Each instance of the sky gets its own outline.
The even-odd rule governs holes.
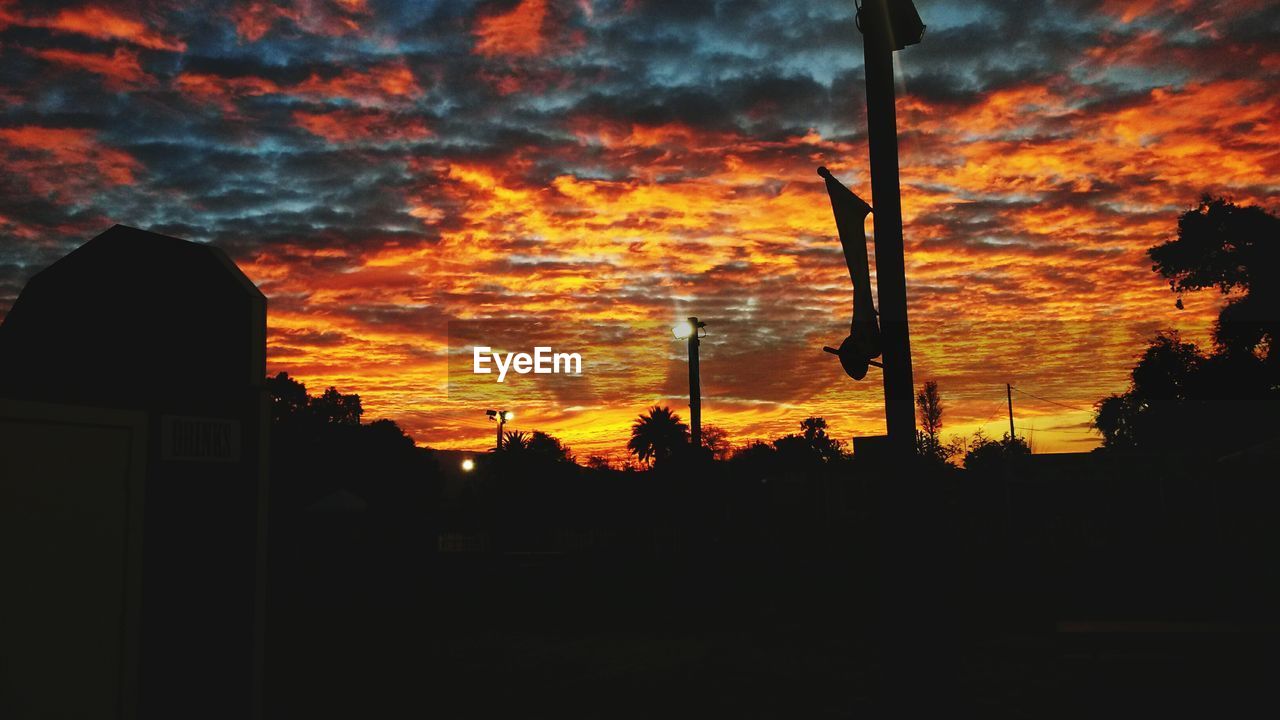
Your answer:
[[[856,383],[822,349],[848,334],[851,293],[819,164],[870,200],[861,41],[851,0],[423,0],[40,2],[0,0],[0,317],[31,275],[116,222],[223,247],[269,298],[268,370],[289,372],[316,393],[329,386],[361,395],[368,419],[393,418],[423,446],[481,450],[493,442],[484,409],[500,403],[518,414],[508,429],[552,432],[579,453],[621,457],[633,418],[652,404],[669,405],[687,419],[686,348],[668,328],[693,314],[709,325],[701,346],[703,423],[723,427],[735,444],[792,433],[807,415],[823,416],[840,439],[884,432],[879,371]],[[944,403],[944,433],[1007,432],[1005,383],[1014,385],[1015,424],[1039,452],[1079,451],[1099,444],[1088,424],[1094,402],[1127,386],[1127,372],[1153,332],[1171,327],[1203,343],[1222,298],[1200,292],[1180,311],[1144,251],[1174,235],[1177,217],[1207,193],[1280,210],[1280,5],[1262,0],[1001,0],[917,0],[926,36],[896,56],[906,264],[915,380],[937,380]],[[582,353],[585,373],[570,387],[516,378],[501,386],[450,376],[450,334],[483,336],[487,321],[529,326],[556,349]]]

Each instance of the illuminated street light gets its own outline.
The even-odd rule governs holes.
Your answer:
[[[461,463],[461,469],[465,472],[472,472],[475,468],[475,464],[474,460],[470,458],[465,458]]]
[[[506,422],[514,419],[514,412],[506,410],[496,410],[490,409],[485,411],[488,418],[497,422],[496,450],[502,451],[503,429]]]
[[[699,356],[698,351],[700,338],[706,336],[706,323],[699,321],[697,317],[689,317],[686,321],[678,324],[672,328],[673,335],[678,339],[688,339],[690,402],[690,436],[692,447],[696,449],[701,448],[701,425]]]
[[[672,328],[673,335],[678,339],[687,339],[693,337],[695,329],[697,330],[697,337],[706,337],[706,323],[698,321],[697,317],[691,317],[686,320],[678,323]]]

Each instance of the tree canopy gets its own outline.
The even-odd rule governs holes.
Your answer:
[[[1215,346],[1210,352],[1182,339],[1176,331],[1159,332],[1150,342],[1132,371],[1130,387],[1125,393],[1110,396],[1097,403],[1094,421],[1106,449],[1180,453],[1197,452],[1219,455],[1274,437],[1280,430],[1280,394],[1280,355],[1274,345],[1280,323],[1280,219],[1259,207],[1240,207],[1226,200],[1205,198],[1199,206],[1180,215],[1176,239],[1149,248],[1154,271],[1167,278],[1181,308],[1184,294],[1214,287],[1228,296],[1214,327]]]
[[[1179,218],[1176,239],[1151,247],[1148,253],[1153,262],[1153,270],[1168,279],[1171,289],[1178,295],[1177,304],[1181,309],[1185,293],[1214,288],[1230,296],[1219,315],[1215,331],[1215,339],[1220,351],[1258,353],[1274,364],[1280,361],[1275,348],[1276,333],[1280,326],[1280,218],[1257,206],[1238,206],[1226,199],[1205,197],[1197,208],[1183,213]]]
[[[653,406],[645,414],[641,414],[633,425],[630,439],[627,445],[628,451],[645,464],[660,464],[669,460],[689,444],[689,428],[669,407]]]

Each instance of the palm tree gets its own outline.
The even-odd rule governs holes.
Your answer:
[[[509,431],[505,433],[503,444],[503,449],[510,451],[519,451],[528,449],[530,439],[527,433],[520,431]]]
[[[627,446],[629,452],[637,456],[640,461],[650,465],[663,462],[690,443],[688,426],[681,422],[679,416],[673,413],[669,407],[652,406],[646,414],[641,414],[633,425],[631,436]]]

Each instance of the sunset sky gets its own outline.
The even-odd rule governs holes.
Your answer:
[[[377,0],[55,2],[0,2],[0,317],[32,274],[116,222],[224,247],[269,298],[269,370],[287,371],[317,392],[330,385],[362,395],[368,419],[394,418],[423,446],[482,449],[493,441],[483,410],[499,400],[518,414],[510,429],[550,431],[580,454],[620,455],[636,413],[658,402],[687,416],[685,348],[668,330],[677,319],[696,314],[709,324],[702,348],[703,422],[725,428],[735,443],[792,432],[806,415],[824,415],[840,438],[884,432],[879,371],[855,384],[821,348],[847,335],[851,293],[819,164],[869,201],[861,40],[850,0],[524,0],[388,2]],[[916,383],[937,380],[946,406],[944,434],[1006,431],[1004,383],[1013,383],[1017,425],[1039,451],[1083,450],[1098,444],[1087,425],[1094,401],[1126,387],[1128,369],[1152,332],[1172,326],[1203,342],[1220,297],[1190,295],[1182,312],[1143,252],[1173,235],[1177,216],[1208,192],[1280,210],[1280,4],[1266,1],[916,0],[927,29],[923,42],[898,53],[899,115],[908,288]],[[495,318],[531,324],[558,350],[582,352],[587,374],[572,392],[512,380],[494,402],[448,385],[449,324]]]

